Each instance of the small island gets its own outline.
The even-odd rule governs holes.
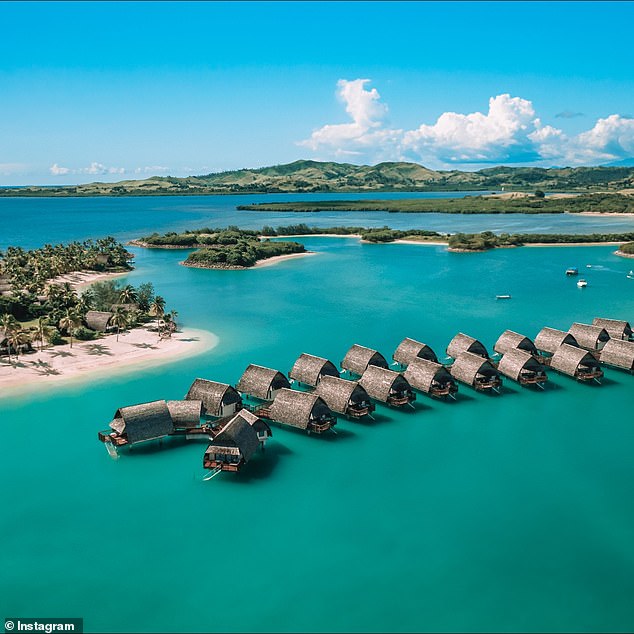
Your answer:
[[[628,258],[634,258],[634,241],[620,245],[619,249],[614,253],[617,255]]]

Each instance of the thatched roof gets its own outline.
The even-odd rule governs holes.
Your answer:
[[[276,370],[257,365],[250,364],[238,382],[237,389],[241,392],[263,400],[269,398],[269,389],[276,390],[282,388],[290,388],[290,384],[287,378],[280,372]]]
[[[433,350],[428,345],[406,337],[399,345],[393,355],[393,360],[403,365],[409,365],[414,359],[419,358],[426,359],[434,362],[438,361],[437,357]]]
[[[87,311],[85,315],[85,320],[87,327],[95,331],[106,332],[109,323],[113,313],[102,311]]]
[[[606,330],[602,327],[579,323],[574,323],[571,327],[569,331],[575,338],[580,347],[591,350],[597,350],[601,348],[603,344],[609,340],[610,336]]]
[[[632,371],[634,370],[634,342],[625,341],[617,339],[610,339],[605,345],[601,352],[600,359],[601,362],[621,368]]]
[[[580,365],[584,365],[590,367],[598,367],[599,363],[590,352],[583,349],[566,344],[562,344],[554,353],[551,359],[550,367],[563,373],[574,377],[577,370]]]
[[[163,437],[173,432],[173,422],[165,399],[157,401],[120,408],[115,413],[114,419],[109,426],[116,431],[127,434],[128,443],[133,443]]]
[[[0,293],[12,290],[12,286],[10,278],[6,276],[0,276]]]
[[[357,374],[362,375],[368,366],[375,366],[383,368],[388,368],[388,364],[385,358],[378,351],[356,344],[354,344],[348,351],[341,363],[341,367]]]
[[[503,356],[498,365],[498,369],[500,373],[518,382],[522,371],[542,372],[544,369],[543,365],[536,360],[530,353],[520,349],[509,349]]]
[[[632,337],[633,333],[631,326],[628,321],[605,318],[593,318],[593,325],[598,326],[605,329],[612,338],[620,339],[624,339],[626,340]]]
[[[453,378],[449,371],[441,364],[425,359],[415,358],[408,366],[404,373],[404,377],[412,387],[425,393],[429,393],[434,381],[442,383],[449,381],[453,382]]]
[[[263,420],[245,408],[236,413],[236,417],[240,417],[253,427],[256,432],[265,431],[268,437],[272,436],[272,432],[270,426]]]
[[[270,408],[270,413],[272,420],[302,429],[307,429],[312,419],[332,415],[331,411],[325,401],[315,393],[302,392],[284,388],[278,392]]]
[[[531,354],[537,354],[537,349],[532,340],[525,336],[510,330],[505,330],[494,345],[494,351],[500,354],[504,355],[510,350],[518,349],[523,350]]]
[[[199,425],[202,412],[202,402],[199,400],[171,400],[166,402],[174,427],[195,427]]]
[[[332,411],[342,414],[346,413],[348,408],[351,403],[357,403],[365,401],[369,402],[370,398],[367,392],[358,382],[345,380],[337,377],[328,376],[324,376],[317,386],[315,394],[321,397]]]
[[[304,353],[302,353],[295,363],[289,375],[293,379],[300,382],[315,387],[320,380],[321,376],[327,375],[328,376],[339,377],[339,372],[334,364],[327,359]]]
[[[463,352],[469,352],[484,358],[490,357],[485,346],[479,341],[470,336],[463,333],[458,333],[450,342],[446,350],[447,355],[455,359]]]
[[[573,335],[567,332],[547,327],[544,327],[538,334],[535,340],[535,345],[538,350],[552,354],[563,344],[579,347],[577,341]]]
[[[216,453],[223,453],[228,454],[241,455],[245,462],[251,458],[257,449],[259,443],[256,431],[250,423],[238,412],[231,420],[226,423],[207,448],[205,455]]]
[[[492,365],[490,361],[476,354],[469,352],[463,352],[458,355],[450,369],[452,376],[466,384],[473,385],[478,374],[489,376],[499,375],[498,370]]]
[[[204,413],[213,416],[220,416],[222,406],[234,403],[241,403],[242,399],[237,390],[228,384],[197,378],[192,384],[189,389],[186,396],[186,400],[198,400],[202,401]]]
[[[402,374],[391,370],[374,366],[369,366],[360,378],[359,383],[371,397],[385,403],[393,390],[398,392],[411,390],[411,386]]]

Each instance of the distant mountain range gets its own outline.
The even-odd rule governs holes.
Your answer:
[[[169,177],[154,177],[142,180],[129,180],[116,183],[93,183],[84,185],[57,187],[30,187],[0,190],[0,195],[23,196],[71,196],[188,195],[222,193],[261,193],[418,191],[515,190],[532,191],[538,189],[549,191],[613,191],[634,188],[634,165],[568,168],[496,167],[483,169],[475,172],[451,171],[434,171],[416,163],[400,162],[386,162],[373,166],[361,166],[345,163],[300,160],[289,164],[253,169],[244,169],[183,178]]]

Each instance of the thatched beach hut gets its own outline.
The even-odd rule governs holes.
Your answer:
[[[287,378],[279,371],[254,364],[250,364],[245,371],[236,386],[238,391],[248,396],[261,400],[269,401],[274,399],[280,390],[286,388],[290,388],[290,384]]]
[[[544,367],[533,355],[526,351],[519,349],[509,349],[503,356],[498,365],[498,369],[500,373],[524,386],[529,385],[535,385],[539,386],[548,380]]]
[[[242,398],[236,389],[228,384],[197,378],[190,387],[185,398],[187,400],[202,401],[203,409],[203,414],[207,416],[220,418],[232,415],[241,410],[243,405]]]
[[[395,407],[401,407],[407,405],[416,400],[416,396],[407,380],[402,374],[388,369],[374,366],[369,366],[361,377],[359,383],[373,399]]]
[[[477,355],[482,358],[488,359],[489,355],[487,349],[481,342],[474,338],[463,333],[458,333],[450,342],[446,350],[446,354],[456,360],[461,353],[466,352]]]
[[[574,337],[571,333],[547,327],[544,327],[538,334],[535,340],[535,346],[539,351],[548,355],[552,355],[562,344],[579,347],[579,345]]]
[[[120,408],[116,410],[114,417],[109,426],[113,431],[113,433],[101,432],[98,437],[104,442],[111,442],[116,445],[130,445],[151,440],[160,439],[173,433],[175,428],[165,399],[151,402]]]
[[[110,327],[109,325],[113,314],[112,312],[104,311],[96,311],[92,310],[86,312],[84,319],[87,327],[98,332],[107,332]]]
[[[375,407],[366,391],[358,382],[345,380],[337,377],[329,376],[324,376],[317,386],[315,394],[322,398],[333,412],[354,418],[360,418],[366,415],[370,415],[374,411]]]
[[[203,460],[203,467],[207,469],[227,471],[239,471],[245,463],[249,461],[255,452],[259,444],[258,436],[252,425],[243,417],[242,412],[239,412],[225,424],[215,436],[205,452]]]
[[[12,290],[12,284],[10,278],[4,275],[0,275],[0,295],[6,294],[10,294]]]
[[[336,425],[337,419],[323,399],[314,393],[300,392],[285,388],[281,388],[277,394],[269,410],[270,419],[279,423],[305,430],[309,433],[323,433]]]
[[[634,334],[631,326],[628,321],[603,318],[593,318],[593,325],[603,328],[607,331],[611,338],[621,340],[630,341],[634,338]]]
[[[603,348],[600,355],[600,362],[619,368],[634,372],[634,342],[627,341],[616,339],[610,339]]]
[[[339,377],[339,372],[334,364],[327,359],[304,353],[303,352],[295,362],[292,369],[289,373],[289,377],[299,383],[314,387],[318,384],[323,376]]]
[[[404,374],[405,379],[409,382],[412,388],[433,396],[439,397],[452,395],[459,390],[453,377],[446,367],[433,361],[421,358],[415,358],[408,366]]]
[[[529,338],[523,335],[510,330],[506,330],[500,336],[494,346],[494,351],[502,355],[506,354],[508,351],[517,349],[522,350],[534,356],[538,356],[538,351],[533,341]]]
[[[600,351],[610,338],[608,333],[603,327],[580,323],[573,323],[569,331],[575,338],[580,347],[590,351]]]
[[[599,362],[589,351],[563,343],[554,353],[550,361],[550,368],[581,381],[598,380],[604,375],[599,366]]]
[[[424,359],[433,362],[437,362],[438,360],[436,355],[432,348],[426,344],[417,341],[406,337],[399,345],[391,358],[403,367],[408,366],[414,359]]]
[[[172,421],[174,429],[191,429],[201,426],[202,406],[202,401],[198,400],[168,400],[167,405]]]
[[[461,352],[450,367],[450,371],[453,377],[479,391],[498,390],[502,383],[500,373],[489,360],[471,352]]]
[[[242,417],[247,423],[251,425],[256,432],[261,447],[264,448],[267,439],[273,435],[270,427],[264,420],[248,410],[249,409],[241,409],[236,416]]]
[[[383,355],[377,351],[357,344],[354,344],[348,351],[341,363],[341,368],[357,375],[362,375],[369,366],[374,366],[387,369],[389,367],[387,362]]]

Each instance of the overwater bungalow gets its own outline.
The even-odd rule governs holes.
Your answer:
[[[172,419],[174,430],[189,430],[201,427],[202,405],[202,401],[198,400],[169,400],[167,403],[168,410]]]
[[[579,346],[580,347],[590,351],[600,351],[610,338],[610,336],[606,330],[600,326],[578,323],[574,323],[568,331],[574,336]]]
[[[546,382],[548,378],[543,365],[531,354],[524,350],[518,349],[509,349],[503,356],[498,365],[498,369],[500,373],[524,386],[531,385],[536,385],[542,388],[542,383]]]
[[[523,335],[510,330],[506,330],[500,336],[494,346],[494,351],[502,355],[506,354],[508,351],[517,349],[522,350],[534,356],[539,354],[534,342],[529,338]]]
[[[425,344],[409,338],[405,338],[399,345],[392,356],[393,360],[398,363],[402,367],[406,367],[415,359],[424,359],[433,362],[438,362],[437,357],[431,347]]]
[[[450,372],[454,378],[470,386],[479,391],[487,391],[492,390],[497,392],[502,383],[500,373],[496,368],[489,360],[471,352],[462,352],[458,356],[450,368]]]
[[[185,397],[186,400],[202,401],[203,411],[203,415],[217,418],[221,418],[233,415],[243,408],[242,398],[237,390],[228,384],[197,378],[190,387]]]
[[[627,341],[616,339],[610,339],[603,348],[600,355],[600,362],[606,364],[632,372],[634,372],[634,342]]]
[[[314,393],[303,392],[282,388],[277,393],[271,406],[255,412],[281,424],[320,434],[334,427],[337,421],[336,417],[322,398]]]
[[[377,351],[357,344],[354,344],[348,351],[341,363],[341,368],[359,376],[363,374],[369,366],[374,366],[387,369],[389,367],[387,362],[383,355]]]
[[[563,344],[579,347],[579,345],[574,337],[571,333],[547,327],[544,327],[538,334],[535,340],[535,347],[544,355],[550,356]]]
[[[446,367],[438,363],[431,360],[420,358],[416,358],[411,361],[404,373],[405,378],[413,388],[427,394],[437,397],[442,397],[451,396],[458,391],[458,387],[453,377]]]
[[[240,411],[236,415],[223,425],[221,429],[214,437],[211,443],[206,449],[203,460],[203,468],[212,470],[237,472],[249,461],[258,448],[259,442],[258,436],[253,426],[248,422]]]
[[[304,353],[303,352],[295,362],[292,369],[289,373],[289,377],[299,383],[314,387],[318,386],[317,385],[324,376],[339,377],[339,372],[334,364],[327,359]]]
[[[290,384],[287,378],[279,371],[250,363],[237,384],[237,390],[243,394],[260,400],[269,401],[273,400],[281,389],[290,388]]]
[[[634,339],[634,334],[630,324],[627,321],[604,318],[593,318],[593,325],[600,327],[606,330],[612,339],[631,341]]]
[[[119,408],[116,411],[113,419],[109,426],[113,432],[99,432],[99,438],[102,442],[109,443],[115,446],[132,445],[143,442],[164,438],[174,432],[174,425],[165,399],[151,402]]]
[[[458,333],[450,342],[446,350],[446,354],[455,360],[461,353],[466,352],[477,355],[482,358],[488,359],[489,355],[485,346],[479,341],[470,336],[463,333]]]
[[[345,380],[338,377],[330,376],[324,376],[316,387],[315,394],[322,398],[333,412],[357,419],[372,413],[375,409],[375,407],[366,391],[358,382]]]
[[[240,410],[240,412],[236,415],[241,417],[254,428],[258,437],[258,440],[262,449],[263,449],[268,438],[272,437],[272,432],[270,426],[261,418],[249,411],[249,410],[245,408]]]
[[[564,343],[555,351],[550,361],[550,368],[581,381],[595,380],[597,383],[604,373],[599,366],[599,362],[589,351],[576,347]]]
[[[402,374],[388,369],[375,366],[369,366],[359,380],[359,384],[364,388],[370,397],[380,402],[386,403],[394,407],[401,407],[407,405],[416,400],[416,396],[407,380]]]
[[[96,311],[92,310],[86,312],[84,320],[88,328],[95,331],[104,333],[111,329],[110,322],[113,313],[106,311]]]

